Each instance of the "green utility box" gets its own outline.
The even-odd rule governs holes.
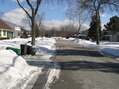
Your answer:
[[[16,48],[10,47],[5,48],[8,50],[12,50],[18,54],[19,56],[21,54],[21,50]]]

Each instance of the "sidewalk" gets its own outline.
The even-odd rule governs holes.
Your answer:
[[[29,55],[24,56],[24,58],[29,65],[31,66],[35,66],[41,68],[42,73],[39,74],[34,76],[32,80],[28,82],[26,88],[24,89],[43,89],[43,87],[45,87],[49,86],[49,85],[52,81],[50,80],[53,80],[54,76],[56,76],[54,72],[56,72],[56,67],[57,63],[49,59],[45,59],[47,58],[42,56],[43,55],[37,54],[33,56]],[[49,56],[48,54],[47,56]]]
[[[32,89],[34,85],[39,77],[40,76],[44,74],[47,70],[45,70],[45,67],[49,65],[47,65],[42,62],[47,61],[51,62],[49,61],[51,60],[46,60],[42,58],[41,59],[42,55],[38,54],[37,54],[33,56],[29,55],[27,55],[23,56],[23,57],[30,66],[35,66],[41,68],[42,73],[39,74],[34,76],[32,80],[28,82],[26,88],[24,89]]]

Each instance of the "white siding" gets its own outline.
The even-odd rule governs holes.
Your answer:
[[[0,37],[2,37],[6,38],[7,36],[7,30],[5,30],[1,29]]]

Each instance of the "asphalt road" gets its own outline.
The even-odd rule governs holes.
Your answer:
[[[57,40],[56,46],[57,48],[57,55],[51,58],[52,60],[56,61],[60,64],[61,68],[60,79],[50,85],[50,89],[119,89],[119,61],[115,58],[107,57],[102,55],[97,51],[93,49],[83,47],[83,46],[75,44],[75,43],[69,41]]]

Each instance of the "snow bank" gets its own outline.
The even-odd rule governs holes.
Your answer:
[[[49,75],[48,73],[47,81],[44,87],[44,89],[51,89],[49,87],[52,82],[53,84],[53,81],[55,82],[58,78],[59,80],[59,76],[61,69],[60,71],[61,68],[57,62],[56,63],[55,62],[53,66],[49,71]],[[55,80],[55,81],[54,81],[54,80]]]
[[[60,70],[61,72],[60,67],[57,62],[55,62],[51,60],[49,60],[50,57],[54,55],[55,55],[56,49],[55,45],[53,45],[57,42],[53,39],[51,38],[45,38],[45,41],[44,39],[42,43],[42,39],[36,39],[36,48],[38,49],[37,53],[42,55],[42,59],[46,59],[43,61],[47,61],[51,62],[51,66],[50,64],[46,66],[50,66],[50,68],[47,75],[47,79],[46,83],[44,87],[44,89],[51,89],[49,87],[50,85],[53,81],[58,79],[59,78]]]
[[[14,89],[15,86],[18,85],[19,85],[19,87],[19,89],[20,89],[20,87],[24,87],[22,86],[21,86],[18,84],[25,83],[26,81],[27,79],[28,81],[28,76],[30,79],[30,76],[39,70],[37,67],[30,67],[23,58],[19,56],[14,52],[10,50],[0,50],[0,58],[1,56],[0,61],[0,89]]]
[[[53,55],[55,51],[55,45],[54,45],[56,42],[54,39],[50,38],[41,39],[37,38],[36,41],[36,46],[35,47],[37,48],[37,52],[38,52],[43,55],[49,55],[47,54],[52,55]]]
[[[119,57],[119,42],[108,42],[100,41],[100,45],[96,45],[96,42],[94,41],[95,42],[88,40],[79,39],[78,42],[78,44],[83,45],[83,46],[95,49],[99,51],[104,55],[111,56]],[[71,38],[72,39],[67,39],[73,41],[77,43],[77,39]],[[66,40],[66,39],[65,38],[65,40]]]
[[[26,39],[20,38],[13,38],[15,39],[2,40],[0,40],[0,49],[6,49],[6,47],[12,47],[20,49],[20,44],[25,44],[32,39],[28,38]]]
[[[11,50],[5,50],[7,46],[8,47],[12,47],[20,49],[20,44],[26,44],[30,45],[31,44],[27,42],[32,40],[31,39],[31,38],[26,39],[20,38],[14,38],[16,39],[4,40],[0,40],[0,89],[24,89],[24,88],[28,82],[30,80],[37,74],[41,73],[43,71],[41,71],[43,67],[37,67],[29,66],[26,62],[26,60],[22,58],[23,57],[17,55],[16,53]],[[51,38],[36,38],[36,45],[33,47],[36,47],[37,51],[36,55],[39,54],[37,55],[41,57],[46,60],[41,60],[44,61],[52,61],[48,59],[53,55],[54,55],[55,49],[55,45],[54,47],[55,41],[55,40]],[[55,69],[51,70],[52,73],[48,73],[50,74],[54,74],[53,72],[57,72],[53,70]],[[31,60],[34,58],[36,57],[34,56],[28,56],[32,59]],[[57,75],[53,75],[55,76]]]
[[[112,56],[119,57],[119,49],[109,48],[103,48],[101,51],[102,53],[108,56]]]

